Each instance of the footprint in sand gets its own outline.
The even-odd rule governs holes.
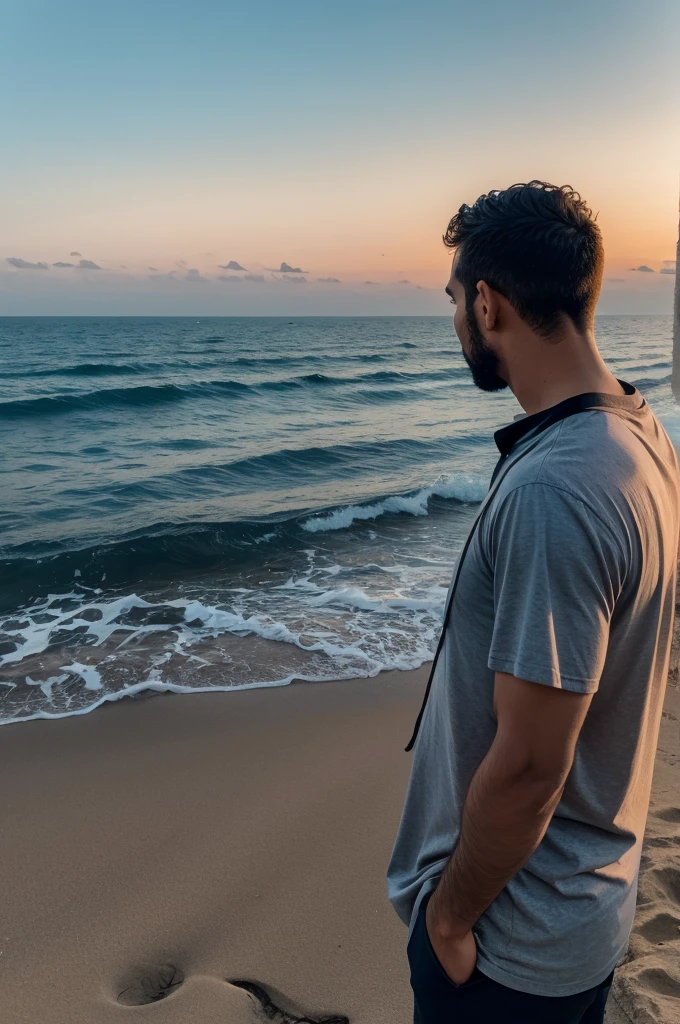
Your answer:
[[[171,964],[145,965],[131,972],[128,978],[125,988],[119,992],[117,1000],[121,1005],[132,1006],[146,1005],[157,1002],[173,994],[182,984],[184,980],[184,974],[180,969]]]
[[[657,995],[669,997],[675,999],[680,998],[680,981],[673,977],[665,970],[658,968],[649,968],[639,973],[638,980],[642,987]]]
[[[654,816],[662,821],[680,824],[680,808],[676,807],[670,807],[661,809],[655,812]]]
[[[349,1018],[341,1015],[335,1015],[319,1017],[301,1016],[285,1010],[275,1004],[263,987],[254,982],[246,980],[229,980],[229,984],[244,989],[258,1004],[267,1019],[274,1021],[278,1024],[349,1024]]]
[[[635,931],[650,942],[656,944],[680,940],[680,917],[666,912],[661,912],[643,923]]]
[[[117,1001],[120,1005],[133,1007],[156,1003],[173,995],[179,990],[185,979],[183,971],[172,963],[150,965],[146,964],[129,972],[125,986],[118,994]],[[263,1016],[276,1024],[349,1024],[349,1018],[343,1015],[313,1016],[295,1013],[276,1004],[264,987],[253,981],[243,979],[225,980],[224,984],[244,990],[254,1002],[259,1016]]]
[[[648,870],[647,886],[650,890],[654,887],[661,898],[668,900],[680,909],[680,868],[670,864],[662,866],[650,866]]]

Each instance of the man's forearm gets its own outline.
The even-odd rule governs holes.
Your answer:
[[[494,743],[472,780],[464,807],[460,839],[447,864],[428,908],[429,921],[443,939],[459,937],[467,932],[531,855],[540,843],[560,797],[566,776],[548,777],[538,775],[531,765],[511,766],[502,745]]]

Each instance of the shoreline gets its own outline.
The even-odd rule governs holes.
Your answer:
[[[2,729],[0,805],[5,826],[4,897],[0,965],[5,1012],[15,1024],[106,1024],[143,1011],[149,1021],[167,1024],[245,1024],[263,1019],[258,999],[225,979],[245,979],[263,986],[275,1003],[295,1016],[342,1015],[355,1024],[411,1024],[411,1006],[405,929],[388,903],[384,878],[412,762],[404,750],[423,695],[430,663],[417,670],[381,673],[373,678],[245,689],[229,694],[165,695],[115,702],[94,714],[13,724]],[[648,1024],[678,1020],[680,985],[680,769],[678,664],[669,679],[642,865],[639,906],[627,963],[618,969],[607,1024]]]

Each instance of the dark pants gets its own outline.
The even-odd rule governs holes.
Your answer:
[[[605,1007],[614,972],[601,984],[584,992],[564,997],[548,997],[519,992],[495,982],[476,969],[468,981],[458,986],[450,980],[434,953],[425,925],[425,908],[431,893],[422,900],[407,949],[411,973],[411,984],[414,994],[414,1024],[603,1024]]]

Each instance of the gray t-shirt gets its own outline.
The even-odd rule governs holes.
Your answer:
[[[480,513],[461,564],[443,644],[417,739],[404,809],[387,874],[389,900],[411,932],[422,897],[435,886],[458,839],[463,806],[471,779],[494,739],[496,725],[493,708],[494,671],[509,673],[529,681],[593,695],[564,792],[540,846],[474,926],[480,970],[510,988],[541,995],[571,995],[602,982],[625,952],[635,908],[638,869],[670,653],[677,572],[680,490],[677,459],[671,442],[639,392],[629,386],[628,396],[594,396],[594,407],[550,425],[531,427],[541,417],[527,417],[525,434],[516,440]]]

